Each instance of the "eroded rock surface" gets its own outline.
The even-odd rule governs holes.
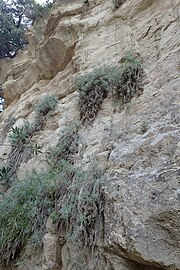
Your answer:
[[[144,91],[142,95],[134,99],[122,111],[117,105],[115,109],[111,97],[105,99],[95,121],[91,126],[82,128],[80,132],[86,146],[81,156],[84,163],[88,162],[88,157],[95,155],[101,164],[106,170],[108,177],[113,184],[115,189],[113,199],[106,193],[104,241],[99,243],[100,253],[98,259],[87,254],[87,262],[82,262],[78,252],[74,246],[70,246],[56,233],[51,222],[44,237],[44,246],[39,255],[31,253],[24,265],[16,267],[0,268],[4,270],[12,269],[25,270],[77,270],[81,269],[114,270],[150,270],[163,269],[176,270],[180,269],[180,218],[179,214],[180,192],[180,136],[179,132],[180,122],[179,111],[180,107],[179,50],[179,39],[180,33],[179,22],[180,0],[139,0],[123,1],[119,8],[115,9],[112,1],[94,0],[87,4],[82,1],[66,2],[56,1],[48,19],[44,32],[43,40],[36,46],[30,44],[29,51],[19,53],[15,59],[7,61],[1,61],[1,69],[0,80],[3,84],[3,88],[7,107],[0,116],[1,142],[0,154],[2,165],[6,162],[5,158],[9,150],[8,141],[9,130],[6,124],[8,116],[16,118],[14,126],[20,126],[24,119],[33,120],[33,109],[39,99],[47,92],[57,96],[59,100],[58,106],[43,130],[36,133],[34,141],[43,145],[42,153],[20,166],[18,173],[18,178],[23,178],[27,171],[45,166],[44,159],[44,154],[48,147],[56,144],[59,131],[72,120],[78,120],[79,116],[78,107],[78,94],[74,85],[76,77],[104,64],[118,64],[121,58],[127,51],[131,50],[140,54],[146,75],[144,83]]]

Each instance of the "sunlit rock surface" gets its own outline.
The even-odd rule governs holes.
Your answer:
[[[114,8],[112,1],[92,0],[88,4],[81,1],[61,1],[57,0],[44,27],[40,42],[35,39],[33,29],[28,51],[21,52],[12,60],[0,60],[0,81],[3,87],[6,104],[6,109],[0,116],[1,143],[0,151],[1,163],[5,164],[5,158],[9,150],[8,139],[9,130],[4,130],[8,116],[17,117],[14,126],[20,126],[24,119],[32,121],[33,115],[33,108],[41,97],[47,93],[51,93],[59,98],[58,106],[43,131],[38,132],[32,140],[43,145],[42,153],[25,163],[21,164],[18,174],[19,179],[23,178],[27,172],[35,168],[42,169],[45,165],[44,154],[48,147],[56,144],[59,132],[72,120],[78,120],[78,94],[74,85],[76,77],[104,64],[118,64],[122,56],[128,51],[133,51],[139,53],[142,59],[145,72],[144,91],[140,97],[134,99],[122,111],[118,108],[114,109],[112,100],[109,96],[103,103],[102,108],[92,126],[83,128],[80,132],[86,143],[82,158],[85,164],[89,156],[95,155],[101,164],[106,170],[108,177],[114,184],[116,191],[113,200],[106,194],[105,229],[104,242],[100,242],[101,252],[97,265],[96,258],[87,254],[85,266],[81,260],[79,265],[75,263],[78,259],[78,252],[74,246],[70,246],[62,240],[52,227],[51,221],[44,238],[43,247],[37,255],[30,251],[29,256],[25,264],[17,267],[0,268],[2,270],[14,269],[23,270],[77,270],[81,269],[114,270],[148,270],[163,269],[176,270],[180,269],[180,235],[179,230],[180,218],[179,214],[180,192],[180,136],[179,132],[180,122],[180,89],[179,68],[180,52],[179,41],[180,31],[179,24],[180,0],[126,0],[118,9]],[[147,130],[143,131],[144,124]]]

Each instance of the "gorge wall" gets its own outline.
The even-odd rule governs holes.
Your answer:
[[[1,270],[17,269],[22,270],[86,270],[145,270],[166,269],[175,270],[180,269],[180,236],[179,232],[180,216],[179,212],[180,190],[179,182],[180,178],[180,136],[179,132],[180,120],[179,112],[180,92],[179,86],[180,50],[179,43],[180,29],[179,24],[180,0],[125,0],[117,9],[111,0],[69,1],[56,0],[38,39],[38,29],[29,32],[30,43],[26,51],[19,52],[13,60],[0,60],[0,82],[3,88],[6,104],[6,108],[0,116],[0,151],[1,165],[5,166],[7,161],[6,157],[11,150],[8,136],[10,132],[7,122],[13,117],[13,127],[20,127],[24,120],[32,121],[34,116],[34,107],[41,98],[48,93],[57,97],[58,101],[57,107],[48,120],[43,130],[37,131],[32,138],[34,142],[42,145],[41,152],[27,161],[23,161],[18,168],[17,178],[21,179],[34,169],[40,171],[47,167],[45,160],[45,153],[48,148],[56,145],[60,131],[72,121],[79,121],[78,94],[75,83],[77,77],[103,65],[119,65],[126,52],[130,51],[141,56],[145,73],[143,93],[139,97],[135,97],[123,107],[113,105],[112,96],[108,95],[104,100],[95,120],[91,125],[79,128],[83,151],[79,152],[78,157],[86,167],[90,157],[94,156],[104,169],[109,180],[114,186],[116,190],[113,198],[106,193],[104,219],[104,237],[99,243],[100,252],[96,255],[86,254],[84,261],[78,261],[78,252],[76,248],[64,240],[57,232],[51,220],[47,222],[42,249],[34,251],[29,248],[28,255],[23,265],[0,266]],[[0,185],[1,192],[4,192],[3,186]]]

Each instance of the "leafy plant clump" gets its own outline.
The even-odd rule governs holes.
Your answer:
[[[2,262],[8,264],[12,259],[16,257],[28,243],[35,244],[40,244],[43,236],[47,217],[51,212],[53,208],[54,199],[53,194],[55,190],[55,186],[53,182],[53,174],[47,173],[41,173],[32,175],[24,181],[17,182],[12,188],[11,190],[0,203],[0,248],[1,258]]]
[[[118,67],[102,67],[104,68],[97,69],[90,73],[80,77],[77,79],[76,86],[79,91],[79,102],[80,114],[80,118],[83,123],[90,123],[94,121],[96,116],[98,112],[101,107],[103,101],[107,96],[110,89],[112,83],[116,76],[117,70],[118,72]]]
[[[134,96],[138,96],[142,93],[143,89],[142,79],[143,77],[143,68],[139,56],[128,53],[121,61],[121,66],[108,67],[108,66],[101,68],[82,76],[77,79],[76,86],[79,91],[79,100],[80,118],[83,123],[92,123],[101,107],[103,100],[107,97],[109,92],[111,92],[114,99],[118,100],[120,99],[122,104],[129,102]]]
[[[143,77],[144,73],[141,59],[140,59],[139,55],[134,55],[130,53],[128,53],[121,59],[122,67],[120,77],[120,82],[119,87],[116,88],[116,92],[118,100],[120,98],[122,99],[124,103],[130,102],[133,97],[141,95],[143,91]]]
[[[74,161],[74,157],[75,155],[78,151],[79,137],[78,133],[79,125],[78,123],[71,123],[70,125],[62,130],[60,134],[58,142],[56,146],[49,149],[46,156],[47,158],[48,163],[52,165],[54,168],[54,166],[57,167],[62,160],[64,161],[68,161],[71,163],[75,162]]]
[[[52,95],[45,95],[37,104],[35,108],[35,112],[36,114],[35,118],[34,127],[35,130],[39,130],[43,128],[46,120],[47,118],[52,112],[56,108],[58,101],[57,97],[56,97]]]
[[[23,253],[27,245],[40,246],[44,235],[47,218],[50,216],[57,225],[57,228],[62,228],[66,234],[66,240],[70,241],[84,249],[89,248],[93,250],[96,246],[99,237],[103,237],[104,190],[106,187],[109,188],[108,182],[103,171],[96,162],[91,162],[91,165],[85,170],[82,165],[76,166],[74,160],[77,152],[79,139],[78,132],[79,125],[74,123],[61,132],[56,153],[54,148],[49,149],[49,169],[45,172],[33,173],[24,180],[14,183],[11,189],[0,202],[0,245],[1,261],[7,265],[14,259],[18,258],[19,255]],[[10,172],[2,170],[3,178]]]
[[[12,175],[12,171],[10,167],[6,167],[4,166],[0,168],[0,181],[5,187],[7,190],[10,186],[10,182],[9,184]]]
[[[10,135],[9,133],[10,142],[13,147],[23,146],[23,145],[28,143],[30,140],[31,135],[32,137],[33,130],[32,126],[28,123],[30,122],[24,122],[23,126],[19,127],[12,128]]]
[[[16,173],[20,165],[23,161],[27,161],[31,156],[33,152],[32,153],[31,144],[31,138],[33,134],[33,129],[32,125],[28,122],[24,122],[24,124],[20,127],[18,127],[12,128],[11,132],[9,135],[10,142],[11,144],[11,152],[9,153],[8,158],[7,164],[8,166],[11,170],[11,178],[13,179],[9,179],[9,183],[13,181],[16,177]]]
[[[55,96],[51,95],[46,95],[39,101],[40,102],[36,105],[35,110],[38,115],[40,115],[44,116],[48,114],[49,112],[54,110],[58,102],[58,100]]]
[[[41,146],[36,144],[32,144],[32,137],[35,132],[41,130],[44,126],[48,116],[55,108],[57,104],[58,100],[57,98],[51,95],[46,95],[39,102],[35,108],[36,115],[33,123],[29,123],[28,121],[24,122],[22,126],[20,127],[12,127],[11,132],[9,135],[10,142],[12,147],[10,153],[8,157],[8,167],[11,168],[12,173],[10,177],[15,179],[16,177],[16,173],[19,167],[23,161],[26,162],[33,154],[36,155],[41,152]],[[12,183],[12,179],[11,180]]]
[[[71,184],[67,187],[66,192],[58,197],[56,211],[56,221],[61,225],[65,225],[66,230],[67,234],[67,240],[73,241],[83,249],[90,248],[92,251],[97,245],[98,239],[103,238],[103,224],[104,202],[104,188],[108,186],[107,180],[103,172],[97,165],[93,164],[90,168],[86,170],[80,169],[76,171],[72,178]]]
[[[58,227],[66,229],[66,241],[70,240],[84,248],[94,248],[97,243],[98,237],[102,236],[103,230],[104,192],[104,188],[107,184],[104,174],[100,169],[94,167],[88,170],[84,170],[81,168],[75,168],[72,164],[67,161],[60,161],[58,167],[51,169],[44,173],[34,173],[27,179],[16,183],[12,186],[11,190],[0,203],[0,245],[1,261],[6,264],[9,264],[11,260],[15,259],[23,252],[26,245],[30,244],[37,247],[41,246],[43,237],[45,232],[45,227],[48,216],[52,218]]]
[[[0,136],[2,141],[4,141],[5,137],[6,139],[7,134],[12,127],[16,121],[16,119],[14,117],[10,116],[8,117],[6,118],[8,119],[5,119],[3,127],[1,131],[1,132]]]

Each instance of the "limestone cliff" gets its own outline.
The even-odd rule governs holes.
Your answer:
[[[14,117],[12,127],[20,127],[24,120],[32,121],[34,116],[34,107],[43,96],[48,93],[58,97],[58,104],[55,110],[47,121],[44,128],[33,135],[33,141],[42,145],[41,153],[26,161],[22,161],[18,169],[17,178],[21,179],[34,168],[40,171],[46,168],[45,153],[50,146],[56,145],[59,132],[72,121],[79,121],[78,94],[75,83],[77,77],[103,65],[118,65],[127,51],[133,51],[142,58],[144,70],[144,89],[141,95],[132,99],[130,103],[125,105],[123,109],[118,107],[114,109],[111,95],[105,98],[94,122],[88,126],[83,126],[80,130],[81,139],[84,143],[83,149],[78,158],[86,165],[90,156],[94,156],[105,170],[108,178],[117,190],[112,198],[107,192],[105,201],[104,224],[104,237],[99,243],[100,252],[97,257],[86,254],[86,261],[78,263],[78,253],[75,247],[60,238],[50,219],[48,221],[42,249],[37,252],[29,251],[29,255],[24,264],[17,266],[0,267],[3,270],[13,269],[24,270],[73,270],[77,269],[116,270],[141,270],[166,269],[175,270],[180,269],[180,218],[179,211],[180,189],[179,185],[180,177],[180,139],[179,129],[180,125],[179,106],[180,97],[179,60],[180,50],[179,43],[180,29],[179,24],[180,0],[126,0],[116,9],[112,0],[68,1],[56,0],[38,39],[34,31],[29,32],[30,43],[26,51],[19,52],[13,60],[0,60],[0,81],[3,87],[6,104],[6,108],[0,116],[0,151],[1,165],[5,165],[7,161],[6,157],[10,151],[9,138],[10,127],[7,122]]]

